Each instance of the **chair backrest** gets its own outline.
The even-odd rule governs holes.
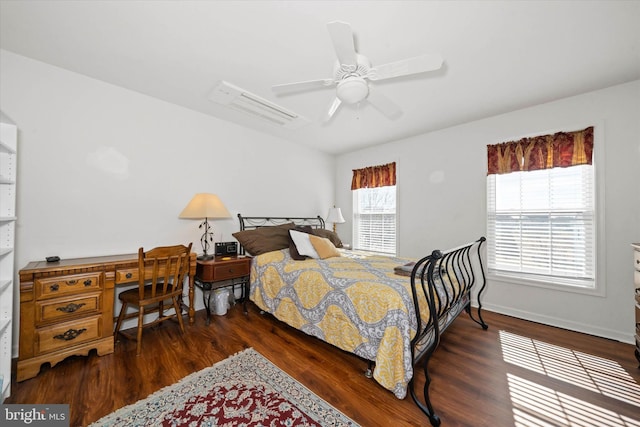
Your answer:
[[[139,294],[140,300],[145,299],[144,294],[144,290],[145,286],[151,286],[151,295],[146,298],[156,299],[160,299],[182,292],[183,285],[185,277],[189,274],[190,255],[192,244],[191,242],[188,246],[180,245],[157,247],[146,252],[139,247],[138,256],[139,280]]]

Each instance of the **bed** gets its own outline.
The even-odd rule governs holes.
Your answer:
[[[421,259],[413,260],[344,249],[338,235],[326,229],[322,217],[245,217],[239,214],[240,232],[234,234],[241,244],[241,250],[253,255],[250,283],[250,299],[262,310],[295,328],[369,361],[369,372],[378,383],[402,400],[409,393],[434,426],[441,424],[429,398],[430,381],[428,365],[444,331],[462,311],[466,311],[484,330],[488,327],[482,319],[480,298],[486,284],[482,256],[484,238],[448,251],[436,250]],[[421,365],[427,378],[421,398],[415,388],[414,369]],[[472,297],[477,303],[477,318],[472,314],[471,305]]]

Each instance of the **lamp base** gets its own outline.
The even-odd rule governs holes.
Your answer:
[[[208,254],[204,254],[197,257],[197,260],[202,261],[210,260],[214,259],[214,255]]]

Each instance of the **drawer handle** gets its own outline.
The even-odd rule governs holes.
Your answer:
[[[57,291],[59,290],[59,286],[58,284],[54,284],[50,286],[50,290],[53,291]]]
[[[83,283],[85,286],[85,287],[93,285],[92,284],[92,280],[90,279],[85,280]]]
[[[59,311],[67,313],[72,313],[76,311],[85,305],[87,305],[85,303],[77,304],[73,303],[69,303],[67,306],[61,307],[56,308],[57,311]]]
[[[132,278],[133,274],[129,272],[130,273],[126,273],[125,277],[128,279]]]
[[[77,280],[73,279],[74,280],[68,280],[67,283],[71,285],[73,285],[77,283]]]
[[[233,268],[230,268],[228,272],[230,273],[234,273],[234,272]]]
[[[81,334],[86,331],[86,327],[81,329],[70,329],[63,333],[63,334],[56,335],[52,338],[67,341],[72,340],[76,338]]]

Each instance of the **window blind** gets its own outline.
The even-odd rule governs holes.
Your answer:
[[[595,287],[595,219],[593,166],[589,165],[578,166],[487,176],[488,237],[488,264],[490,272],[548,281],[555,283],[587,287]]]
[[[363,188],[354,191],[354,248],[391,254],[396,254],[396,198],[395,186],[386,186],[388,187]]]

